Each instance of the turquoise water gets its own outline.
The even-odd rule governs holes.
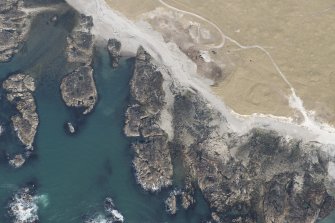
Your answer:
[[[35,155],[20,169],[9,168],[5,160],[5,152],[24,151],[12,131],[8,127],[6,134],[0,138],[0,188],[0,202],[3,207],[0,212],[0,223],[11,222],[6,214],[6,204],[13,193],[21,186],[32,180],[37,186],[37,194],[42,196],[39,205],[39,215],[41,222],[54,223],[75,223],[83,222],[83,216],[90,216],[103,211],[103,202],[106,196],[112,197],[118,209],[125,216],[125,222],[199,222],[207,217],[209,210],[200,193],[197,193],[197,205],[189,211],[181,211],[175,216],[171,217],[165,213],[163,201],[171,189],[155,194],[145,193],[135,182],[132,166],[132,152],[129,147],[130,142],[123,134],[124,114],[128,101],[129,88],[128,83],[131,77],[134,63],[133,59],[122,60],[119,68],[115,70],[111,69],[107,52],[104,48],[97,47],[94,63],[96,82],[99,96],[99,100],[94,111],[84,119],[78,117],[75,112],[65,106],[61,99],[59,88],[60,80],[66,71],[64,56],[64,45],[66,36],[73,26],[73,20],[76,14],[71,11],[61,13],[58,25],[48,24],[51,14],[42,14],[34,24],[28,41],[21,52],[9,63],[0,65],[0,78],[4,79],[11,72],[24,71],[35,77],[37,81],[37,90],[35,95],[40,121],[35,146]],[[10,124],[8,115],[13,109],[1,99],[0,120],[8,126]],[[75,135],[67,135],[64,129],[64,123],[68,121],[77,122],[80,120],[79,132]]]
[[[36,78],[38,87],[35,95],[40,119],[40,123],[36,139],[34,156],[20,169],[14,169],[9,167],[6,160],[6,153],[13,153],[24,150],[9,127],[10,125],[9,114],[13,113],[13,108],[4,100],[0,99],[0,122],[7,126],[6,133],[0,137],[0,214],[0,223],[11,222],[6,213],[6,207],[8,200],[22,185],[32,181],[37,185],[37,194],[40,195],[39,216],[42,223],[82,223],[85,216],[90,216],[103,212],[103,202],[106,196],[112,197],[116,206],[125,218],[125,222],[134,223],[159,223],[163,222],[180,223],[191,223],[200,222],[208,218],[209,209],[200,192],[196,192],[197,206],[187,211],[180,210],[176,216],[170,216],[165,213],[163,200],[167,197],[172,188],[167,189],[158,194],[152,194],[142,191],[135,181],[132,166],[132,152],[129,147],[131,141],[123,135],[124,113],[128,103],[129,89],[128,83],[132,75],[134,59],[123,59],[118,69],[114,70],[110,67],[107,51],[102,47],[97,48],[94,60],[95,75],[99,96],[99,100],[94,111],[84,119],[77,116],[73,110],[67,108],[61,100],[59,86],[61,78],[69,69],[66,65],[64,54],[65,41],[69,31],[71,31],[76,14],[71,10],[59,13],[59,20],[57,24],[48,23],[52,13],[41,14],[34,23],[29,39],[23,49],[10,63],[0,64],[0,79],[4,79],[11,73],[19,71],[25,71]],[[79,132],[72,136],[65,134],[64,125],[67,121],[80,122]],[[175,159],[174,164],[176,169],[174,178],[176,186],[180,186],[184,176],[179,159]],[[335,215],[331,215],[321,223],[335,223]]]

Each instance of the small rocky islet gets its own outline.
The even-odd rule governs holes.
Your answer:
[[[224,116],[211,107],[207,101],[195,90],[179,85],[171,76],[143,47],[139,47],[136,55],[133,74],[129,84],[129,103],[125,112],[124,133],[131,141],[130,149],[133,155],[132,161],[134,177],[140,187],[154,195],[168,191],[167,196],[162,200],[169,214],[177,215],[181,208],[187,210],[198,204],[194,190],[199,190],[209,206],[211,211],[208,222],[238,222],[242,223],[277,222],[312,223],[329,215],[335,209],[335,202],[328,177],[328,167],[331,157],[321,149],[323,145],[316,142],[306,142],[281,136],[276,132],[264,129],[254,129],[241,137],[232,132]],[[83,115],[89,118],[88,114],[93,113],[98,100],[98,91],[94,76],[93,60],[96,40],[91,30],[94,23],[93,18],[82,14],[77,16],[76,25],[67,37],[65,55],[69,68],[69,73],[64,74],[59,86],[60,96],[67,107],[80,110]],[[18,139],[27,151],[32,150],[38,129],[39,121],[38,109],[34,96],[37,86],[34,77],[25,71],[8,75],[2,82],[6,100],[17,109],[11,118],[11,125]],[[0,62],[8,62],[18,52],[27,35],[32,19],[23,9],[23,0],[6,0],[0,3]],[[36,199],[38,189],[34,186],[24,186],[16,191],[8,203],[8,212],[14,222],[39,222]],[[104,202],[104,215],[99,214],[86,218],[84,222],[126,222],[111,197],[107,197]],[[109,39],[105,44],[112,68],[116,68],[120,61],[122,40]],[[178,154],[184,175],[180,189],[174,189],[174,154]],[[9,161],[9,165],[24,168],[27,156],[22,152],[13,156]],[[70,133],[75,133],[77,126],[71,122],[65,122]]]

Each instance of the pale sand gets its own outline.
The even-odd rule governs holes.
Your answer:
[[[335,125],[335,92],[333,88],[335,81],[335,25],[335,4],[333,0],[311,1],[306,0],[296,1],[287,0],[281,1],[272,1],[214,0],[203,1],[199,0],[166,0],[165,2],[180,9],[192,12],[202,16],[211,21],[215,22],[226,35],[244,45],[253,45],[257,44],[266,48],[289,81],[296,90],[298,96],[302,98],[307,109],[316,111],[317,118]],[[257,49],[250,49],[230,52],[236,67],[231,76],[214,88],[215,92],[222,97],[227,104],[240,114],[262,113],[283,116],[292,116],[294,111],[289,107],[286,99],[290,92],[290,88],[277,77],[278,75],[271,62],[264,54]],[[227,48],[235,46],[226,42],[226,47],[221,52],[227,54]]]
[[[164,65],[158,68],[164,70],[169,70],[176,84],[180,83],[181,85],[195,89],[204,97],[209,101],[208,106],[218,110],[222,113],[227,120],[232,131],[243,134],[249,131],[254,127],[263,127],[275,130],[284,136],[288,135],[306,140],[315,140],[322,143],[335,145],[335,130],[326,125],[322,125],[308,118],[300,125],[289,119],[259,114],[245,117],[235,113],[225,106],[223,102],[209,92],[210,90],[202,78],[197,77],[195,64],[181,52],[177,46],[173,44],[166,44],[161,36],[157,33],[153,31],[147,26],[134,23],[112,10],[103,0],[99,0],[88,2],[84,0],[67,0],[67,2],[79,11],[87,15],[92,15],[94,22],[94,26],[92,32],[98,37],[105,40],[109,38],[118,38],[122,40],[123,46],[123,53],[125,52],[134,54],[139,45],[143,45],[153,56],[159,63]],[[293,97],[290,104],[298,109],[306,117],[307,112],[302,105],[302,102],[297,96]],[[324,148],[331,152],[332,146]]]
[[[107,3],[115,10],[120,12],[124,15],[131,19],[136,19],[142,14],[155,9],[156,7],[160,6],[160,3],[156,0],[143,0],[139,1],[129,0],[106,0]]]

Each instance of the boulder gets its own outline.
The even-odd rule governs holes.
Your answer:
[[[116,39],[109,39],[107,45],[107,49],[109,54],[112,67],[114,68],[118,67],[120,58],[121,57],[120,53],[121,49],[121,42]]]
[[[9,160],[9,164],[15,168],[18,168],[22,166],[25,162],[25,158],[20,154],[16,155],[15,155],[13,159]]]

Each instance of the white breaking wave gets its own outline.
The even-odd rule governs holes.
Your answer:
[[[85,223],[111,223],[111,221],[108,221],[105,216],[101,215],[96,216],[95,218],[85,221]]]
[[[116,38],[121,40],[123,45],[122,48],[123,55],[135,55],[137,48],[141,45],[162,65],[161,69],[166,69],[171,73],[174,80],[184,86],[192,88],[196,90],[208,100],[211,106],[218,110],[223,114],[232,130],[239,134],[244,134],[254,127],[262,127],[274,130],[285,136],[288,135],[307,141],[318,141],[321,143],[335,145],[335,129],[329,125],[317,122],[313,117],[312,113],[307,111],[304,107],[302,101],[295,93],[294,89],[274,61],[269,53],[262,47],[257,45],[253,46],[244,46],[225,35],[226,39],[236,44],[242,49],[256,48],[266,53],[281,76],[290,87],[292,92],[290,100],[290,105],[302,113],[304,120],[303,124],[294,123],[291,118],[286,118],[260,114],[255,114],[248,116],[243,116],[235,113],[222,102],[222,100],[212,94],[210,88],[197,74],[196,65],[185,54],[181,52],[176,44],[172,43],[166,43],[160,33],[153,31],[149,24],[142,22],[136,24],[110,8],[104,0],[87,1],[85,0],[67,0],[68,3],[80,12],[93,17],[94,25],[92,32],[99,38],[106,40],[110,38]]]
[[[13,222],[16,223],[27,222],[27,223],[31,222],[35,222],[39,220],[38,213],[38,205],[37,205],[39,197],[37,196],[33,196],[30,194],[31,192],[29,188],[24,188],[14,195],[10,203],[9,204],[9,212],[10,214],[13,218]]]
[[[47,194],[43,194],[41,195],[35,196],[34,201],[35,199],[36,203],[44,208],[48,206],[49,204],[49,198]]]

